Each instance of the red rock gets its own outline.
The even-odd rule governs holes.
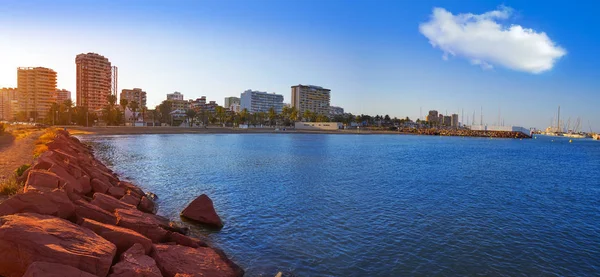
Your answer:
[[[132,194],[138,195],[140,198],[145,195],[144,191],[135,185],[129,182],[124,181],[120,181],[117,185],[119,187],[125,188],[127,190],[132,191]]]
[[[128,191],[126,195],[125,195],[120,199],[121,201],[134,206],[138,206],[139,203],[141,198],[131,191]]]
[[[68,221],[55,217],[30,213],[10,215],[0,217],[0,275],[7,277],[22,277],[31,263],[36,262],[44,262],[57,263],[72,266],[86,272],[99,276],[106,276],[110,268],[116,249],[114,245],[90,230],[83,228]]]
[[[223,224],[220,218],[217,214],[214,208],[212,201],[207,195],[203,194],[194,200],[182,211],[181,216],[201,223],[213,226],[218,228],[222,228]]]
[[[108,195],[100,193],[94,193],[93,198],[91,202],[92,205],[95,205],[105,210],[110,212],[114,212],[116,208],[117,209],[135,209],[136,207],[132,205],[123,202]]]
[[[202,241],[198,239],[187,236],[184,235],[176,232],[169,232],[167,236],[167,242],[174,242],[179,245],[195,248],[200,247],[207,247],[208,245]]]
[[[97,179],[92,179],[91,182],[92,191],[96,193],[106,193],[109,189],[111,187],[109,183],[100,179],[95,178]]]
[[[111,186],[107,192],[107,194],[112,196],[118,199],[120,199],[124,196],[126,192],[124,188],[120,188],[120,187],[113,186],[112,188]]]
[[[162,226],[165,226],[165,222],[159,218],[151,214],[144,213],[140,211],[132,209],[116,209],[115,214],[117,218],[117,226],[127,228],[135,231],[145,236],[156,243],[164,241],[168,233]]]
[[[149,254],[152,247],[152,241],[140,234],[132,230],[116,226],[102,223],[89,219],[83,219],[80,225],[93,231],[97,234],[109,241],[113,243],[117,248],[117,255],[126,251],[136,243],[142,245],[144,249],[145,254]]]
[[[75,207],[64,191],[60,190],[55,190],[51,192],[30,192],[17,194],[10,198],[0,204],[0,216],[9,215],[19,213],[37,213],[39,214],[56,216],[65,219],[69,219],[74,215]]]
[[[67,265],[57,263],[39,262],[33,262],[27,269],[23,277],[97,277],[97,276],[78,269],[74,267]]]
[[[179,274],[182,276],[201,276],[224,277],[232,277],[243,276],[244,271],[228,259],[222,256],[211,248],[205,247],[193,248],[177,245],[155,245],[152,255],[163,275],[169,277],[173,277]]]
[[[137,277],[141,276],[146,277],[163,277],[155,262],[151,257],[145,255],[143,247],[139,244],[134,244],[131,248],[122,254],[120,262],[114,265],[111,270],[112,272],[108,277]]]
[[[44,191],[49,192],[55,189],[59,188],[59,184],[64,184],[64,180],[54,173],[42,170],[31,170],[28,175],[28,177],[24,187],[24,192],[31,191]]]
[[[117,224],[117,220],[115,215],[102,209],[101,208],[86,202],[82,200],[77,200],[79,201],[74,201],[75,207],[75,214],[78,222],[80,222],[85,218],[91,219],[99,222],[107,224],[115,225]]]
[[[54,164],[48,171],[54,173],[66,181],[67,182],[63,184],[63,188],[67,191],[71,191],[80,194],[88,194],[91,190],[91,186],[85,187],[74,177],[68,172],[63,168],[56,164]]]
[[[155,203],[147,197],[145,196],[143,196],[140,201],[140,202],[137,207],[138,207],[138,209],[144,212],[149,213],[155,214],[157,211]]]

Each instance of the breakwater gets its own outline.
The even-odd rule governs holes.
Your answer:
[[[54,139],[45,145],[49,148],[42,154],[22,176],[24,187],[22,192],[0,203],[0,276],[10,277],[31,276],[193,276],[243,276],[244,271],[227,257],[223,251],[208,245],[201,239],[187,236],[187,229],[156,214],[157,209],[152,194],[147,194],[140,187],[122,180],[110,169],[94,157],[93,150],[65,131],[57,131]],[[191,211],[206,212],[212,217],[216,216],[210,200],[202,195],[200,206],[188,207]],[[196,214],[187,215],[183,216],[204,218]]]
[[[405,133],[421,135],[448,136],[480,137],[501,138],[531,138],[531,136],[527,134],[521,132],[507,131],[485,131],[479,130],[457,129],[442,129],[428,128],[426,129],[422,128],[418,129],[412,128],[405,128],[400,130],[400,132]]]

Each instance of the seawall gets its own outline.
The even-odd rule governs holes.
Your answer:
[[[156,214],[157,208],[152,194],[148,194],[136,185],[119,179],[118,175],[94,157],[92,148],[62,130],[56,132],[55,138],[47,144],[48,150],[40,155],[21,177],[24,184],[23,191],[0,203],[0,276],[10,277],[33,276],[200,276],[244,276],[244,271],[227,257],[223,251],[208,245],[200,238],[187,236],[187,229]]]

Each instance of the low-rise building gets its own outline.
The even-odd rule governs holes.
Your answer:
[[[241,101],[239,97],[226,97],[224,103],[224,107],[225,109],[229,109],[231,105],[238,105],[238,106],[242,103],[239,101]]]
[[[175,92],[168,94],[167,95],[167,100],[179,100],[183,101],[184,99],[183,94],[182,94],[179,92],[175,91]]]
[[[67,100],[71,100],[71,92],[65,89],[57,89],[55,95],[56,103],[62,104],[63,103]]]
[[[138,103],[140,109],[146,107],[147,101],[147,99],[146,92],[139,88],[135,88],[131,89],[123,89],[120,95],[120,99],[125,99],[130,103],[134,101]]]
[[[300,130],[336,130],[343,129],[343,124],[340,122],[295,122],[295,129]]]

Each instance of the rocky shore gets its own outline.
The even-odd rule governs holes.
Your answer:
[[[137,276],[244,276],[244,271],[227,257],[223,251],[208,245],[200,239],[187,236],[187,229],[155,213],[157,209],[151,194],[147,194],[136,185],[119,179],[117,175],[94,157],[93,150],[65,131],[57,131],[55,139],[47,144],[48,150],[41,155],[23,175],[24,188],[22,192],[0,203],[0,276],[9,277],[34,276],[109,276],[114,277]],[[212,201],[203,194],[187,208],[184,216],[202,222],[220,226],[222,223],[212,208]]]

